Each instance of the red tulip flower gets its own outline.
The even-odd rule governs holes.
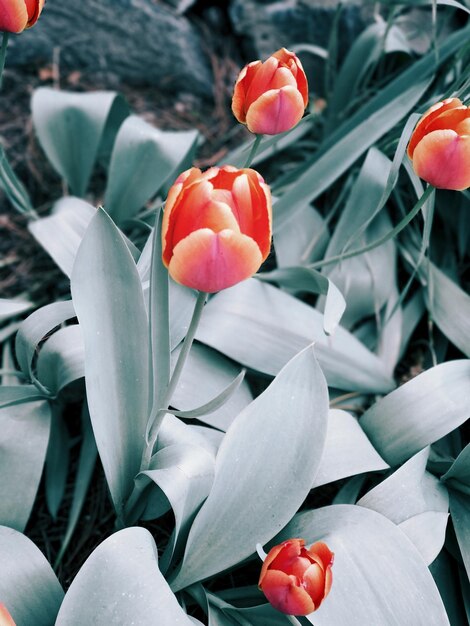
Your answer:
[[[45,0],[0,0],[0,31],[15,33],[19,33],[28,28],[32,27],[38,19],[44,6]]]
[[[9,612],[6,608],[4,604],[0,603],[0,626],[16,626],[14,621],[11,616]]]
[[[250,63],[243,68],[239,75],[235,85],[232,103],[232,110],[237,120],[246,125],[251,133],[273,135],[287,131],[294,127],[301,119],[308,102],[308,86],[306,76],[298,56],[282,47],[263,63],[259,60]]]
[[[173,279],[179,283],[200,291],[212,293],[230,287],[254,274],[269,254],[271,243],[271,229],[272,215],[270,190],[260,175],[253,169],[237,169],[231,166],[212,167],[204,173],[194,167],[180,175],[170,189],[165,207],[162,230],[163,261]]]
[[[408,156],[412,161],[415,172],[421,178],[437,188],[453,190],[463,190],[470,187],[470,107],[465,107],[458,98],[449,98],[432,106],[420,119],[411,137],[408,147]]]
[[[332,575],[331,568],[334,556],[325,543],[319,542],[315,543],[308,549],[304,548],[305,544],[304,539],[290,539],[272,548],[267,555],[263,564],[258,585],[272,606],[281,612],[290,615],[302,616],[307,615],[318,609],[320,605],[329,592],[332,584]]]

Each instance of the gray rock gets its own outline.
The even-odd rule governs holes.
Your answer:
[[[183,16],[178,15],[151,0],[81,0],[77,2],[64,2],[60,0],[48,0],[40,19],[34,27],[18,36],[11,36],[8,54],[8,66],[51,63],[55,52],[58,57],[61,69],[80,70],[99,75],[109,74],[133,84],[143,83],[152,84],[165,91],[184,91],[210,96],[213,81],[209,61],[203,51],[199,34],[193,25]]]
[[[335,0],[232,0],[229,11],[233,29],[241,38],[246,56],[250,59],[264,59],[281,47],[288,48],[298,44],[311,44],[327,48],[339,1]],[[355,38],[372,19],[372,9],[358,0],[353,0],[343,5],[339,18],[338,30],[339,36],[339,51],[340,57],[348,49]],[[302,59],[308,75],[318,73],[324,62],[311,55],[304,54]],[[314,91],[321,91],[320,84]]]

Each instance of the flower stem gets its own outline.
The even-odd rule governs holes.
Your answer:
[[[414,218],[419,212],[424,204],[434,192],[435,188],[433,186],[429,185],[411,211],[390,231],[383,236],[371,243],[361,248],[334,256],[310,264],[308,267],[314,269],[342,261],[368,252],[383,244],[400,233]]]
[[[9,37],[9,33],[7,32],[3,32],[2,41],[0,49],[0,90],[2,85],[3,72],[5,64],[7,48]]]
[[[191,321],[173,372],[169,382],[165,397],[162,406],[157,413],[165,413],[171,402],[172,397],[180,378],[185,363],[194,340],[195,336],[207,297],[207,293],[203,292],[199,292],[195,305]],[[161,421],[155,419],[149,433],[148,442],[143,452],[140,471],[147,471],[149,468]],[[124,516],[132,522],[132,513],[136,508],[141,494],[146,485],[142,482],[136,484],[124,508]]]
[[[244,168],[248,168],[251,164],[256,155],[257,152],[261,141],[263,137],[263,135],[256,135],[249,154],[244,166]]]

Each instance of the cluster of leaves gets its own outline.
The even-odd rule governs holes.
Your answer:
[[[244,586],[222,586],[223,576],[256,558],[256,544],[273,544],[291,537],[326,541],[336,555],[332,593],[308,622],[325,625],[461,625],[469,614],[470,449],[462,426],[469,412],[470,299],[461,286],[469,243],[468,192],[440,192],[415,205],[425,190],[403,154],[419,113],[439,99],[457,94],[468,98],[469,26],[458,29],[416,59],[392,11],[389,23],[378,21],[361,34],[332,78],[332,63],[325,61],[332,84],[325,111],[309,113],[291,133],[262,140],[254,165],[264,169],[274,191],[274,251],[270,270],[209,298],[169,411],[162,413],[171,375],[189,325],[197,294],[169,280],[161,261],[158,212],[174,177],[192,163],[199,141],[196,131],[163,133],[132,114],[116,93],[76,94],[39,89],[32,98],[33,124],[42,149],[72,194],[56,200],[48,217],[38,217],[27,192],[1,153],[0,182],[14,206],[29,217],[28,229],[71,281],[71,300],[49,303],[20,322],[15,321],[35,304],[16,300],[0,300],[2,359],[0,454],[0,598],[20,626],[83,624],[199,624],[190,607],[199,604],[211,625],[286,625],[290,620],[267,605],[251,577]],[[88,558],[65,595],[48,561],[24,534],[44,467],[47,502],[53,517],[63,498],[69,460],[68,401],[82,401],[81,448],[67,530],[56,565],[70,544],[99,454],[116,514],[116,530]],[[426,345],[431,361],[422,373],[397,388],[394,374],[416,329],[430,330]],[[171,510],[175,519],[171,538],[153,537],[139,522],[157,519]],[[108,173],[100,210],[87,189],[96,165]],[[224,163],[243,166],[250,143],[225,156]],[[422,214],[400,234],[414,205]],[[141,462],[155,438],[145,470]],[[330,496],[326,507],[322,490],[327,484]]]

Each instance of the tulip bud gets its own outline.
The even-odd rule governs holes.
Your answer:
[[[0,603],[0,626],[15,626],[15,623],[12,618],[9,612],[6,608],[4,604]]]
[[[231,166],[209,168],[204,174],[198,168],[191,168],[179,176],[169,191],[162,226],[163,262],[176,282],[197,290],[211,293],[230,287],[254,274],[269,254],[271,243],[271,194],[262,177],[253,169],[237,169]]]
[[[449,98],[432,106],[421,118],[418,122],[411,137],[408,147],[408,156],[412,161],[414,170],[418,176],[437,188],[453,190],[464,190],[470,186],[470,107],[465,107],[458,98]]]
[[[44,6],[45,0],[0,0],[0,31],[15,33],[20,33],[25,29],[33,26],[37,21]]]
[[[232,103],[232,110],[237,120],[246,125],[251,133],[273,135],[287,131],[294,127],[301,119],[308,102],[308,86],[306,76],[298,56],[282,47],[263,63],[259,60],[250,63],[243,68],[239,75],[235,85]]]
[[[304,539],[290,539],[272,548],[267,555],[262,567],[258,585],[274,608],[285,614],[300,616],[307,615],[318,609],[323,600],[329,593],[332,582],[332,575],[331,568],[334,556],[325,543],[318,542],[306,549]]]

